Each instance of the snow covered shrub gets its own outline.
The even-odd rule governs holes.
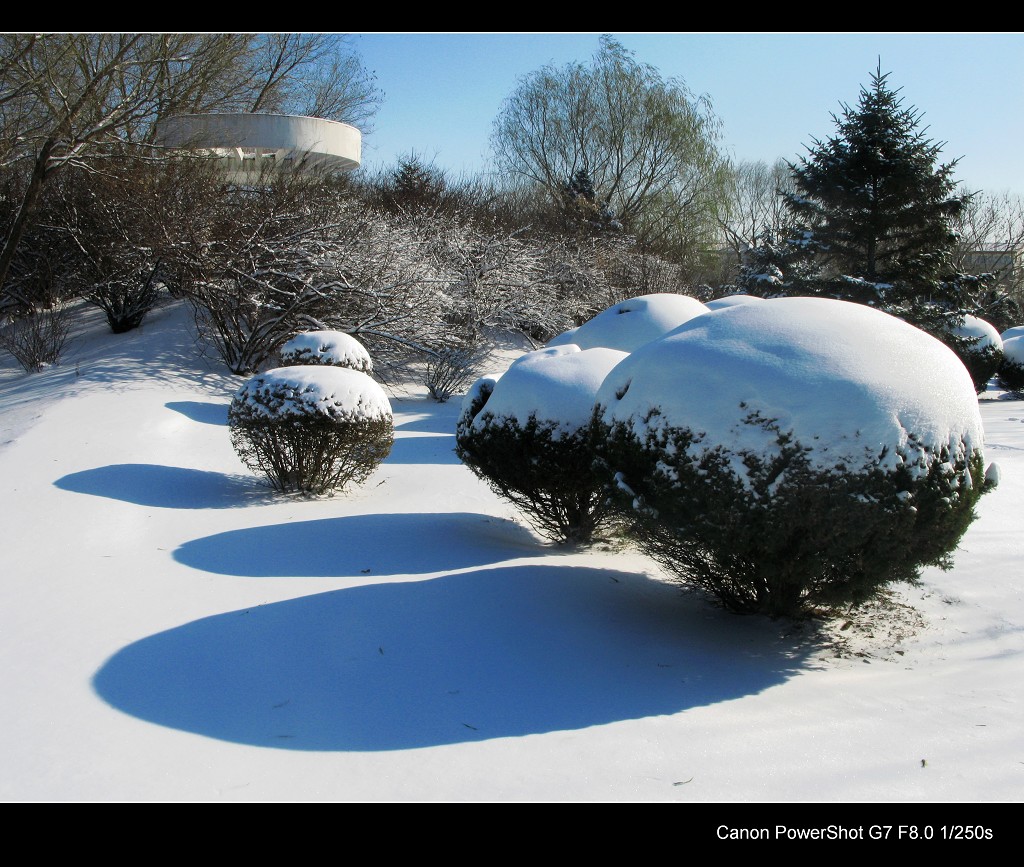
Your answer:
[[[693,297],[671,293],[661,293],[629,299],[611,306],[580,326],[557,336],[548,342],[548,346],[575,344],[582,349],[601,347],[630,352],[642,345],[666,334],[692,318],[708,311],[706,306]]]
[[[787,298],[711,312],[634,352],[610,373],[597,394],[594,446],[617,490],[623,510],[632,514],[639,546],[685,583],[709,591],[731,610],[779,616],[800,614],[820,606],[862,602],[892,581],[914,582],[924,565],[949,566],[951,553],[974,516],[974,506],[984,487],[983,435],[976,397],[965,368],[941,342],[900,320],[862,305],[819,298]]]
[[[381,387],[366,374],[346,368],[327,366],[281,367],[252,377],[236,392],[229,410],[229,425],[232,444],[242,461],[253,471],[266,476],[272,487],[279,491],[321,494],[365,481],[390,452],[394,437],[391,407]]]
[[[280,351],[282,363],[286,366],[299,365],[322,365],[343,367],[368,374],[372,373],[372,361],[366,348],[355,338],[343,331],[302,331],[285,342]]]
[[[1018,392],[1024,391],[1024,331],[1020,331],[1020,336],[1011,336],[1003,341],[1003,359],[998,371],[998,377],[1001,385],[1009,391]]]
[[[1002,362],[1002,340],[996,328],[988,322],[971,315],[964,315],[962,324],[949,330],[948,336],[944,335],[943,339],[958,356],[969,371],[977,393],[984,392],[990,379],[995,375]]]
[[[608,371],[624,357],[625,353],[602,348],[581,351],[576,345],[568,345],[536,351],[520,357],[501,377],[483,377],[474,384],[465,397],[456,432],[457,453],[461,460],[496,492],[522,510],[538,532],[551,541],[563,543],[588,543],[611,521],[605,481],[594,472],[589,423],[597,390]]]

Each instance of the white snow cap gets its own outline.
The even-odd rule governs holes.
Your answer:
[[[904,459],[916,473],[927,471],[926,450],[949,446],[952,457],[983,447],[983,431],[975,390],[967,370],[952,351],[935,338],[899,319],[863,305],[821,298],[781,298],[709,312],[633,353],[611,372],[597,394],[607,423],[628,422],[641,438],[646,429],[689,428],[704,438],[692,448],[698,452],[721,445],[735,455],[733,466],[739,478],[748,480],[741,454],[774,455],[779,449],[774,432],[742,421],[755,411],[811,449],[811,465],[823,470],[843,465],[853,472],[873,466],[891,470]]]
[[[953,329],[952,333],[957,336],[968,338],[976,338],[977,342],[971,346],[972,350],[982,350],[990,346],[1002,350],[1003,340],[998,331],[992,324],[978,317],[968,314],[963,317],[963,324]]]
[[[472,422],[475,429],[481,429],[492,417],[498,421],[509,418],[525,426],[532,415],[540,423],[554,424],[557,429],[555,435],[572,435],[590,423],[598,389],[609,371],[626,356],[625,352],[600,347],[584,350],[573,344],[536,350],[520,356],[498,380],[491,380],[493,390],[485,405]]]
[[[695,298],[678,294],[662,293],[636,297],[619,303],[603,311],[583,325],[557,336],[548,343],[549,347],[573,344],[584,350],[600,347],[629,352],[665,334],[694,317],[707,312],[708,308]]]
[[[472,423],[474,417],[478,414],[489,397],[496,383],[501,377],[502,373],[493,373],[480,376],[467,390],[463,399],[457,424],[457,429],[464,429]]]
[[[1008,339],[1005,338],[1002,346],[1005,360],[1017,365],[1024,366],[1024,329],[1019,336],[1012,336]]]
[[[380,385],[365,373],[342,367],[312,365],[281,367],[253,376],[236,392],[232,405],[232,412],[238,411],[254,418],[273,418],[322,414],[338,421],[365,421],[393,418],[390,402]]]
[[[760,297],[743,294],[732,295],[708,301],[705,305],[709,310],[715,310],[745,304],[756,304],[763,303],[765,299]]]
[[[314,364],[340,366],[367,373],[372,372],[372,361],[365,347],[357,340],[347,333],[336,331],[311,331],[297,334],[288,340],[281,348],[282,361],[287,365],[306,364]]]
[[[1001,338],[1004,343],[1008,340],[1019,337],[1024,336],[1024,326],[1015,326],[1008,329],[1001,334]]]

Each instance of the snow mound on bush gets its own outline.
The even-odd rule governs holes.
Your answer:
[[[676,328],[694,317],[707,312],[708,308],[698,300],[689,296],[669,293],[662,293],[636,297],[613,305],[579,327],[566,332],[549,341],[548,347],[576,344],[582,351],[599,347],[630,352]]]
[[[254,419],[307,417],[321,415],[340,422],[387,419],[393,418],[390,403],[381,386],[366,374],[349,368],[316,365],[281,367],[253,376],[235,393],[231,408],[232,413]]]
[[[327,330],[305,332],[295,335],[282,346],[281,353],[282,361],[287,365],[313,364],[344,367],[367,373],[372,372],[372,361],[366,348],[357,340],[347,333]]]
[[[1015,326],[1008,329],[1001,334],[1001,338],[1004,343],[1008,340],[1024,336],[1024,326]]]
[[[480,429],[491,420],[513,419],[521,426],[526,426],[531,416],[541,423],[556,425],[555,435],[572,435],[589,424],[598,390],[610,370],[628,355],[624,352],[600,347],[584,350],[573,343],[534,351],[518,358],[499,379],[485,378],[486,382],[478,381],[467,394],[464,408],[470,406],[475,394],[478,401],[482,389],[490,386],[492,390],[481,410],[476,413],[473,423],[474,429]]]
[[[705,306],[710,310],[716,310],[741,305],[763,303],[765,299],[755,296],[740,294],[735,294],[706,302]]]
[[[1024,329],[1019,336],[1012,336],[1008,339],[1004,339],[1003,346],[1003,352],[1005,361],[1020,366],[1024,366]]]
[[[971,347],[972,351],[981,351],[991,346],[997,350],[1002,350],[1003,340],[995,326],[984,320],[972,315],[968,314],[963,317],[963,325],[951,329],[951,333],[959,337],[978,340]]]
[[[898,319],[863,305],[821,298],[782,298],[710,312],[634,352],[611,372],[597,394],[605,423],[626,422],[640,436],[668,428],[689,428],[701,437],[698,449],[725,448],[731,455],[734,473],[747,484],[749,480],[742,456],[746,453],[773,458],[779,452],[778,431],[789,434],[810,450],[809,461],[818,469],[856,472],[874,467],[889,471],[905,461],[916,477],[923,475],[939,450],[948,446],[951,457],[983,449],[983,432],[975,391],[969,374],[953,352],[930,335]],[[776,421],[778,432],[755,420]]]

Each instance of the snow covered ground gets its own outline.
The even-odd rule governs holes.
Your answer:
[[[635,552],[610,549],[575,551],[547,546],[451,452],[459,400],[438,406],[418,390],[392,401],[398,434],[393,453],[365,487],[319,501],[273,495],[244,469],[227,440],[226,408],[239,381],[196,355],[185,309],[171,304],[133,333],[112,336],[92,313],[62,365],[31,376],[0,360],[0,650],[0,798],[9,801],[345,801],[1014,802],[1024,797],[1024,573],[1024,403],[991,391],[981,397],[987,461],[999,461],[1003,482],[984,498],[950,572],[927,571],[921,587],[897,590],[887,607],[859,613],[815,639],[782,623],[728,614],[666,582],[654,564]]]

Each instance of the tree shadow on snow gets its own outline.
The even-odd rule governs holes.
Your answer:
[[[803,664],[802,651],[778,638],[766,621],[714,612],[670,586],[638,575],[584,567],[534,565],[491,569],[422,581],[360,586],[208,617],[138,641],[115,654],[94,677],[94,689],[112,707],[157,724],[236,743],[296,750],[339,751],[401,750],[567,730],[680,712],[760,692],[786,680]]]
[[[54,482],[55,486],[63,490],[120,500],[140,505],[181,509],[228,508],[247,506],[271,500],[274,494],[254,477],[153,464],[115,464],[65,475]]]
[[[185,543],[174,551],[174,559],[185,565],[212,573],[252,577],[353,577],[361,575],[420,574],[480,566],[517,558],[542,556],[549,553],[528,530],[513,522],[479,513],[443,513],[375,514],[329,518],[231,530]]]
[[[226,426],[228,421],[228,404],[196,401],[173,401],[165,404],[166,407],[180,413],[193,421],[211,425]]]

